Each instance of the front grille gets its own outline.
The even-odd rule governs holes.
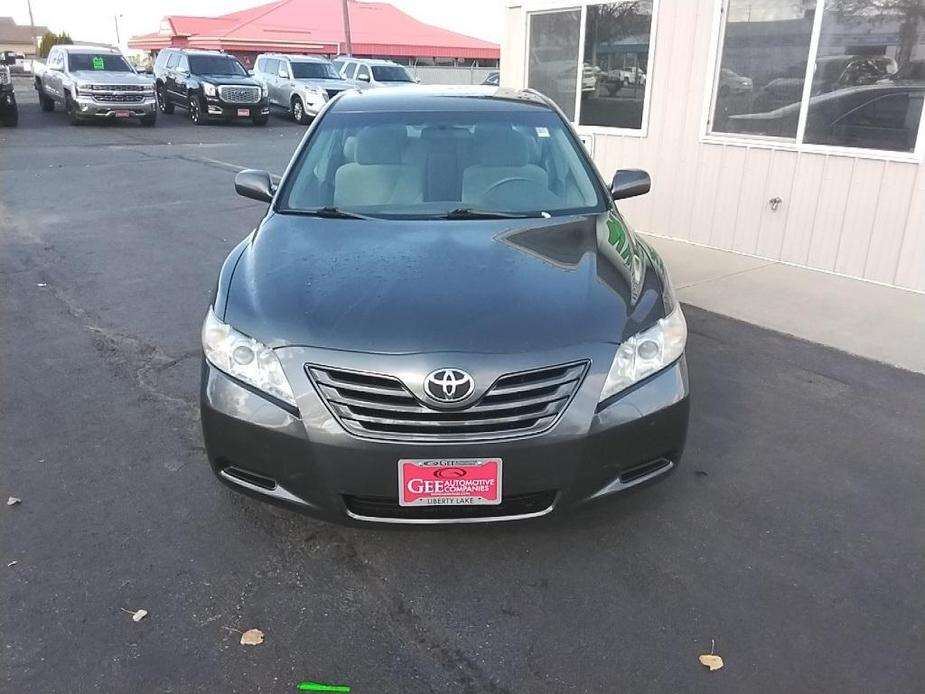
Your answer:
[[[6,85],[11,83],[11,78],[9,69],[5,66],[0,66],[0,85]]]
[[[399,379],[393,377],[306,364],[307,370],[322,398],[347,431],[359,436],[377,439],[446,441],[485,440],[537,434],[553,426],[576,392],[587,369],[588,362],[579,362],[501,376],[477,402],[463,409],[451,410],[434,409],[420,402]]]
[[[141,85],[90,85],[89,89],[92,91],[111,92],[143,92],[151,88]]]
[[[227,103],[240,104],[250,104],[260,102],[260,87],[250,86],[218,86],[218,93],[220,98]]]
[[[105,103],[138,103],[143,101],[144,96],[141,94],[131,94],[123,93],[119,94],[113,93],[105,94],[95,93],[93,96],[94,101]]]
[[[500,504],[494,505],[459,506],[444,506],[440,505],[408,507],[401,506],[396,498],[344,496],[345,506],[352,514],[369,518],[404,520],[408,521],[495,518],[543,513],[552,507],[556,499],[556,491],[543,491],[529,494],[504,496]]]

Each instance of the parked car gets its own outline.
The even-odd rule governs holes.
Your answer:
[[[646,82],[646,72],[637,67],[625,67],[609,71],[626,87],[636,84],[644,86]]]
[[[314,117],[325,103],[342,91],[355,87],[353,82],[341,79],[329,60],[321,57],[311,56],[276,54],[262,54],[256,58],[254,77],[267,88],[270,105],[286,109],[297,123],[307,123]]]
[[[360,89],[375,87],[390,87],[403,86],[418,82],[404,66],[389,60],[369,59],[362,59],[350,57],[340,57],[332,61],[343,79],[354,82],[356,87]]]
[[[872,84],[895,73],[897,65],[894,59],[884,56],[837,55],[817,58],[811,92],[813,96],[852,86]],[[801,101],[805,82],[805,64],[791,68],[791,75],[772,80],[756,93],[754,107],[755,112],[766,112]]]
[[[15,127],[18,123],[18,108],[15,96],[15,89],[11,78],[10,65],[15,63],[16,59],[16,54],[12,52],[5,52],[0,55],[0,123],[6,126]]]
[[[51,113],[57,104],[63,106],[70,123],[75,126],[91,120],[137,118],[144,127],[156,125],[157,112],[152,80],[135,72],[121,53],[115,48],[78,45],[57,45],[51,48],[45,65],[36,61],[33,66],[34,83],[42,110]]]
[[[527,90],[516,94],[479,86],[402,88],[344,93],[323,110],[299,146],[278,188],[266,171],[244,170],[234,180],[238,194],[270,204],[262,221],[226,258],[202,331],[201,420],[208,457],[218,478],[237,490],[335,521],[407,523],[500,521],[530,518],[600,499],[662,477],[678,465],[689,423],[685,320],[657,251],[633,232],[613,202],[649,191],[649,176],[642,171],[619,171],[607,187],[565,117],[549,99]]]
[[[742,76],[727,68],[722,68],[720,71],[718,87],[718,93],[720,97],[725,97],[729,95],[735,95],[744,94],[752,91],[754,86],[751,78]]]
[[[154,65],[154,74],[158,104],[165,114],[173,113],[175,107],[186,109],[192,122],[199,125],[212,121],[230,121],[246,119],[259,126],[265,125],[269,118],[269,105],[266,87],[248,75],[247,71],[235,57],[221,52],[199,50],[166,48],[159,53]]]
[[[840,146],[862,146],[869,149],[912,152],[914,148],[925,97],[925,85],[907,85],[878,84],[867,86],[851,87],[813,97],[809,103],[806,128],[806,141],[815,144],[826,144]],[[791,136],[796,130],[801,104],[796,103],[767,113],[734,115],[728,118],[727,132],[774,136]]]
[[[481,84],[487,86],[500,86],[500,72],[495,72],[491,72]]]

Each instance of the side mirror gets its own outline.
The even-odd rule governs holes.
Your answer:
[[[177,69],[177,73],[182,76],[184,77],[188,77],[191,75],[190,74],[189,70],[183,69]]]
[[[356,79],[362,81],[366,82],[370,82],[370,76],[367,74],[359,74]]]
[[[651,187],[651,180],[649,174],[645,171],[637,169],[624,169],[616,172],[613,178],[611,186],[612,199],[616,200],[639,196],[648,193]]]
[[[275,191],[275,187],[268,172],[264,170],[247,169],[238,173],[235,177],[235,189],[238,195],[263,202],[271,202]]]

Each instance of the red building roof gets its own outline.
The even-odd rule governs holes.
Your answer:
[[[279,0],[271,3],[218,17],[167,16],[161,23],[161,32],[132,37],[127,44],[133,49],[155,50],[169,46],[199,48],[243,52],[284,52],[337,54],[345,51],[342,11],[342,0]],[[423,57],[427,56],[453,58],[500,59],[499,45],[420,22],[389,4],[348,0],[353,53],[358,56]]]

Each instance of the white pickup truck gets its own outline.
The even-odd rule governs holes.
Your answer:
[[[157,111],[152,78],[137,74],[118,50],[107,47],[56,45],[50,51],[46,63],[35,63],[33,68],[35,84],[42,110],[53,112],[57,103],[63,107],[71,124],[77,125],[90,120],[131,118],[138,119],[142,125],[152,126],[156,123]]]

